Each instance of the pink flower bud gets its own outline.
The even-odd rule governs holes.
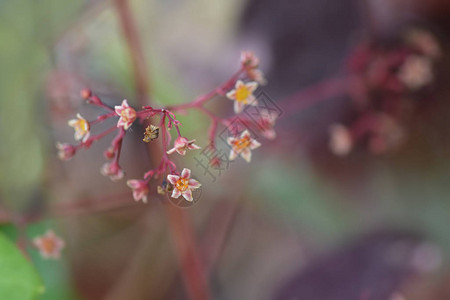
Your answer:
[[[61,160],[69,160],[75,155],[76,151],[76,147],[72,145],[65,143],[58,143],[57,142],[56,147],[58,150],[58,155]]]

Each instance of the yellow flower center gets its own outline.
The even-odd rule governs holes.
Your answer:
[[[75,130],[83,134],[87,133],[89,130],[89,122],[83,119],[79,119],[75,125]]]
[[[181,192],[183,192],[187,190],[188,188],[188,181],[190,180],[182,178],[181,178],[179,179],[178,179],[175,185],[176,188]]]
[[[236,89],[236,93],[235,97],[236,101],[241,102],[247,103],[247,99],[251,94],[250,90],[244,85],[245,86],[241,86]]]
[[[49,253],[53,252],[56,248],[56,244],[54,240],[50,238],[46,238],[42,239],[42,248],[45,252]]]
[[[232,144],[234,144],[234,148],[238,150],[242,150],[250,146],[251,142],[250,138],[248,137],[244,137],[237,140]]]
[[[126,108],[128,109],[123,109],[121,112],[121,117],[125,123],[126,122],[134,121],[135,117],[136,117],[136,113],[134,109],[132,108]]]

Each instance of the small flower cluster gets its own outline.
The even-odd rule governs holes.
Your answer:
[[[330,150],[337,155],[347,155],[355,146],[365,145],[372,154],[380,154],[395,150],[405,141],[407,136],[405,124],[419,102],[431,96],[431,87],[435,78],[434,67],[441,57],[441,48],[437,40],[430,32],[420,29],[414,29],[409,31],[403,36],[401,41],[395,44],[383,44],[378,41],[369,41],[357,46],[355,51],[350,55],[349,63],[350,95],[355,108],[355,116],[348,125],[338,124],[330,126]]]
[[[158,187],[158,193],[171,193],[171,197],[176,198],[181,196],[188,201],[193,201],[192,190],[199,188],[201,183],[191,178],[191,171],[185,167],[180,174],[176,165],[168,156],[175,153],[184,156],[188,150],[196,150],[201,148],[193,140],[182,136],[180,129],[181,124],[176,118],[174,112],[181,111],[192,108],[198,109],[211,119],[212,123],[209,133],[209,139],[213,147],[218,123],[230,128],[230,119],[222,119],[202,106],[216,95],[225,96],[234,102],[234,110],[236,114],[240,114],[247,105],[258,105],[254,92],[259,84],[265,84],[265,79],[259,68],[259,60],[252,52],[244,51],[241,56],[240,70],[223,85],[211,92],[189,103],[159,109],[155,109],[149,106],[143,106],[139,111],[128,104],[128,100],[123,100],[121,104],[113,108],[104,103],[100,98],[89,90],[82,90],[81,95],[88,103],[105,109],[107,113],[98,116],[95,120],[89,121],[77,113],[77,118],[67,122],[75,131],[74,138],[79,144],[57,143],[58,155],[61,160],[70,160],[81,148],[88,148],[95,142],[116,131],[116,136],[104,153],[104,157],[110,161],[101,166],[101,174],[115,181],[122,179],[125,174],[119,163],[120,156],[123,139],[127,131],[137,121],[141,123],[148,123],[142,140],[147,143],[157,140],[161,135],[163,156],[159,166],[146,172],[142,179],[132,179],[127,181],[127,185],[132,189],[133,197],[136,201],[148,202],[149,182],[152,178],[168,177]],[[232,148],[229,159],[235,159],[239,154],[249,163],[251,158],[251,151],[259,147],[260,143],[251,137],[247,130],[228,141]],[[267,113],[255,123],[245,118],[241,118],[249,125],[258,128],[267,139],[275,139],[274,125],[277,115]],[[110,118],[118,118],[116,125],[96,135],[91,134],[91,127]],[[168,149],[171,138],[171,128],[176,128],[177,135],[172,148]],[[159,117],[158,125],[150,124],[155,117]]]

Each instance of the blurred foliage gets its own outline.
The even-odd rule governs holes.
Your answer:
[[[29,261],[23,256],[13,243],[12,243],[2,234],[0,234],[0,299],[17,300],[28,300],[37,299],[38,296],[44,292],[44,288],[36,271]]]
[[[35,1],[23,0],[16,1],[0,1],[0,63],[1,67],[0,78],[0,133],[2,140],[0,147],[0,187],[3,203],[16,209],[20,209],[34,193],[42,181],[45,154],[48,146],[43,143],[43,123],[46,105],[41,101],[39,92],[48,69],[49,60],[48,51],[56,35],[60,33],[67,24],[77,16],[73,13],[79,9],[81,1],[64,2],[52,0]]]
[[[47,106],[40,95],[43,83],[51,62],[49,56],[52,43],[68,24],[76,18],[82,1],[65,1],[45,0],[39,1],[20,0],[16,1],[0,1],[0,129],[2,140],[0,144],[0,191],[1,205],[13,211],[21,211],[39,196],[44,178],[47,153],[53,153],[53,144],[47,144],[47,137],[45,131],[46,110]],[[17,300],[35,299],[37,294],[45,293],[38,299],[73,299],[68,296],[70,289],[65,275],[67,271],[60,262],[43,261],[37,252],[33,251],[32,256],[35,267],[44,278],[45,288],[32,265],[23,256],[14,245],[1,234],[0,239],[0,299]],[[30,240],[43,232],[43,225],[37,224],[30,228]],[[17,237],[14,229],[10,226],[3,226],[0,230],[12,238]]]

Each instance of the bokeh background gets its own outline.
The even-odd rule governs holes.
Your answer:
[[[139,33],[146,61],[153,105],[167,105],[186,102],[220,84],[238,69],[241,49],[255,50],[269,82],[263,89],[284,112],[276,127],[278,138],[255,151],[251,164],[238,160],[216,180],[211,180],[194,161],[195,154],[186,155],[179,163],[190,168],[203,184],[201,197],[195,206],[183,210],[190,219],[212,299],[361,300],[450,299],[450,184],[450,107],[448,38],[450,34],[450,4],[444,0],[336,0],[261,0],[239,1],[199,0],[185,1],[129,0],[128,4]],[[90,120],[102,111],[83,102],[79,93],[82,88],[91,88],[108,104],[115,105],[127,98],[132,105],[138,105],[130,54],[118,18],[116,1],[0,0],[0,232],[10,241],[27,250],[31,264],[14,272],[0,267],[0,277],[40,287],[37,299],[49,300],[114,299],[189,299],[180,269],[180,261],[164,208],[167,199],[158,197],[153,191],[148,204],[135,203],[124,181],[115,184],[98,172],[104,161],[102,153],[110,141],[101,141],[68,162],[59,162],[54,144],[58,141],[73,142],[73,134],[66,122],[80,112]],[[396,40],[407,26],[423,27],[434,35],[442,52],[428,97],[424,97],[407,124],[409,139],[395,151],[376,155],[362,148],[342,157],[329,151],[329,125],[347,120],[352,109],[351,100],[342,95],[293,112],[283,103],[285,98],[322,81],[340,76],[355,46],[368,39],[376,41]],[[141,138],[142,127],[135,125],[125,139],[122,164],[129,178],[137,178],[150,167]],[[29,240],[51,228],[67,242],[61,260],[43,260]],[[180,117],[185,135],[195,137],[201,146],[206,146],[208,119],[194,111]],[[218,98],[210,107],[223,116],[232,114],[230,101]],[[0,300],[27,300],[20,293],[13,295],[0,290]],[[15,250],[5,246],[2,255],[12,262],[21,258],[6,255]]]

